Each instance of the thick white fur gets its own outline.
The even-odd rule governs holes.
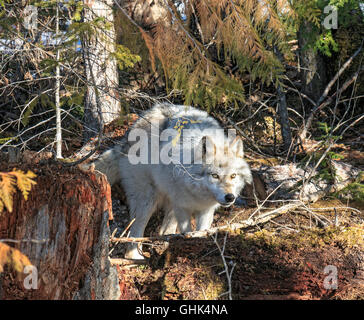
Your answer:
[[[163,209],[165,216],[160,233],[165,234],[175,233],[178,225],[180,233],[191,232],[191,216],[196,217],[196,230],[203,230],[211,227],[215,210],[220,206],[228,206],[233,203],[226,202],[226,195],[231,194],[236,198],[245,184],[252,182],[252,176],[249,168],[243,157],[243,152],[241,140],[227,141],[225,136],[204,136],[203,129],[222,129],[216,120],[203,111],[190,107],[167,104],[159,104],[147,112],[135,123],[131,129],[144,129],[150,139],[153,126],[158,126],[160,135],[162,130],[175,128],[179,118],[184,120],[182,134],[178,140],[184,152],[184,140],[192,138],[195,142],[192,146],[192,151],[205,147],[202,141],[208,141],[212,148],[213,161],[207,164],[206,153],[202,152],[205,156],[204,161],[198,163],[198,156],[193,157],[193,164],[184,164],[182,156],[179,164],[131,164],[127,156],[128,152],[135,142],[129,141],[126,136],[121,144],[105,152],[95,163],[96,169],[106,174],[111,185],[120,182],[126,194],[131,218],[136,218],[130,230],[130,237],[142,237],[146,226],[152,214],[159,209]],[[144,259],[135,244],[131,244],[126,254],[126,258],[137,259]],[[229,154],[224,153],[224,149],[228,144]],[[165,144],[170,142],[161,142],[160,150]],[[235,175],[234,179],[230,178]]]

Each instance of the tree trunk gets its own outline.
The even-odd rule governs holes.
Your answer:
[[[281,85],[278,85],[277,92],[278,107],[279,121],[281,125],[281,132],[283,140],[284,146],[284,150],[288,152],[291,146],[292,142],[292,137],[288,111],[287,107],[286,94],[284,90]],[[283,65],[284,59],[282,53],[275,46],[274,50],[276,55]]]
[[[8,244],[15,247],[28,257],[34,267],[35,271],[30,274],[25,270],[22,276],[16,277],[10,269],[0,275],[0,299],[118,299],[120,295],[117,273],[108,260],[109,246],[109,230],[108,223],[111,204],[111,196],[110,187],[104,175],[93,173],[84,173],[74,169],[64,169],[56,164],[34,168],[33,164],[31,170],[37,174],[36,184],[32,189],[26,202],[20,192],[15,193],[13,212],[3,211],[0,217],[0,239],[7,239],[16,240]],[[31,282],[26,279],[31,276]]]
[[[123,0],[118,8],[121,9],[131,17],[134,21],[143,26],[150,26],[158,22],[162,21],[167,24],[169,24],[168,10],[166,6],[166,2],[163,0]]]
[[[60,94],[60,64],[59,66],[60,58],[60,47],[59,49],[58,44],[57,42],[56,57],[57,64],[56,68],[55,91],[55,95],[56,117],[56,141],[55,139],[56,145],[56,158],[59,159],[63,158],[62,155],[62,128],[61,117]],[[59,1],[57,0],[56,3],[56,35],[58,38],[59,34]]]
[[[104,125],[109,123],[118,117],[120,110],[120,103],[117,92],[118,84],[118,72],[115,58],[111,55],[115,50],[115,32],[114,27],[113,4],[113,0],[84,0],[84,22],[93,22],[97,18],[103,18],[110,26],[102,28],[103,24],[99,24],[100,27],[96,28],[95,33],[83,42],[83,49],[85,68],[87,82],[87,91],[85,97],[85,127],[84,134],[85,140],[97,135]]]
[[[305,20],[302,24],[298,33],[298,37],[300,52],[300,67],[302,68],[301,75],[302,88],[302,92],[316,102],[320,97],[325,88],[327,81],[326,71],[325,64],[323,57],[320,53],[312,48],[307,47],[309,34],[313,32],[313,27],[311,23]]]
[[[292,140],[291,130],[289,120],[288,110],[287,108],[286,95],[281,86],[279,85],[277,89],[278,103],[278,112],[280,120],[281,128],[281,132],[284,144],[284,150],[288,152],[291,146]]]

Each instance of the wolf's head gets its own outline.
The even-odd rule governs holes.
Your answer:
[[[204,136],[197,147],[201,150],[202,164],[202,176],[206,187],[213,198],[221,205],[225,207],[232,205],[245,185],[252,183],[252,175],[248,165],[243,158],[243,144],[239,136],[232,140],[226,139],[218,139],[208,136]]]

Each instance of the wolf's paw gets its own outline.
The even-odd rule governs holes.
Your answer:
[[[146,261],[146,258],[141,254],[139,252],[137,248],[132,248],[128,249],[125,255],[125,258],[128,259],[133,260],[137,260]]]

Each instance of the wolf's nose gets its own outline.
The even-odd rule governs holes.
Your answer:
[[[235,196],[233,194],[229,193],[230,194],[226,194],[225,197],[225,201],[228,202],[233,202],[235,200]]]

